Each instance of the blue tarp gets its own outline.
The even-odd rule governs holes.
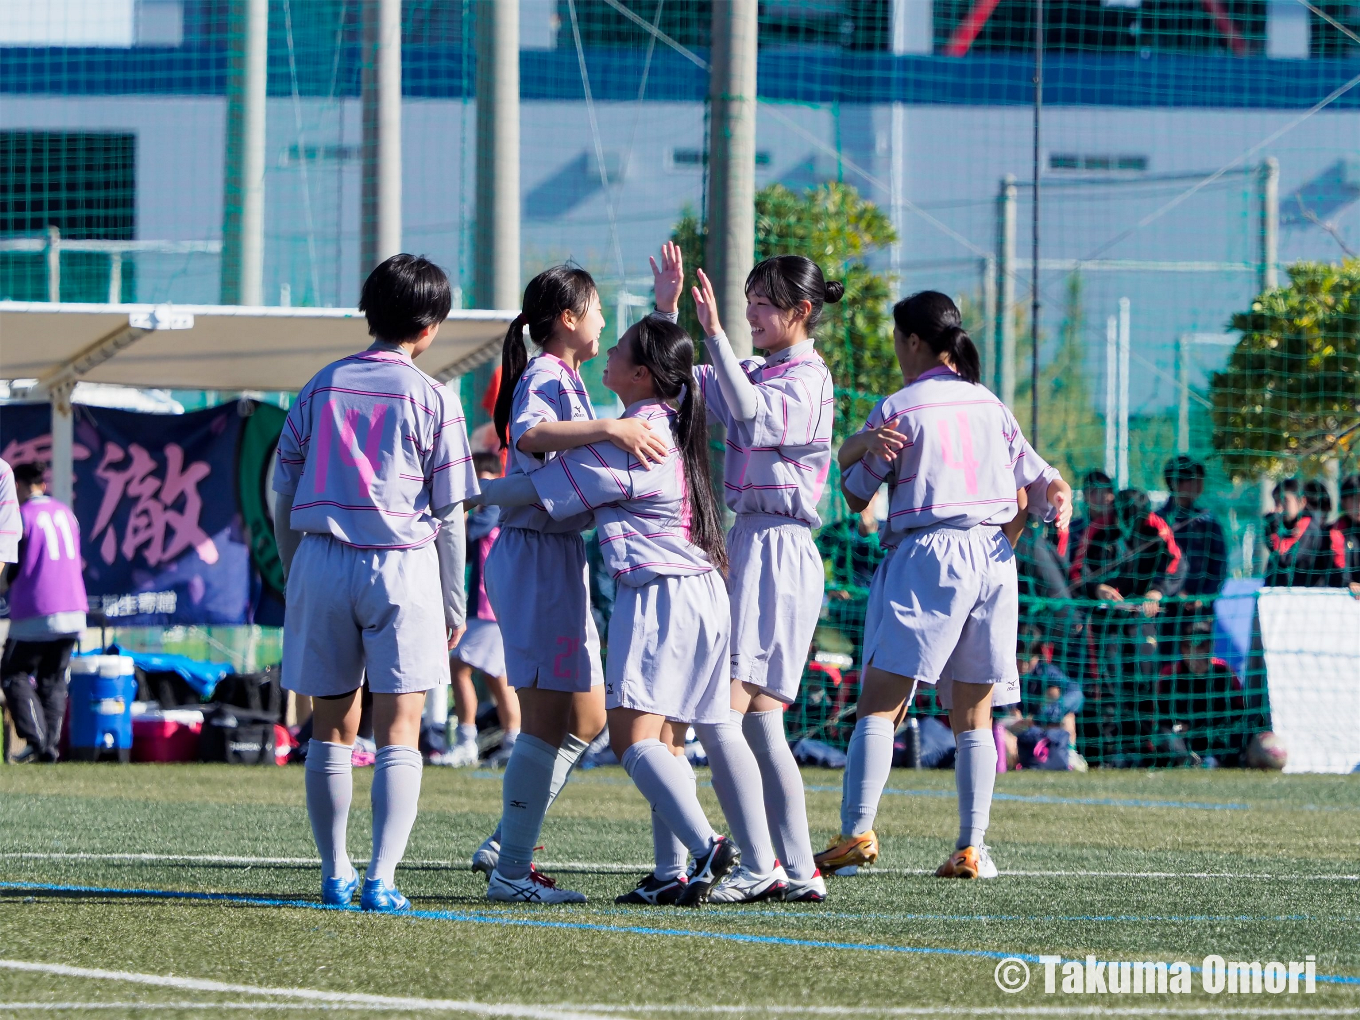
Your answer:
[[[233,664],[225,662],[208,662],[192,659],[183,655],[140,652],[122,649],[115,644],[109,646],[105,652],[92,654],[122,655],[131,658],[138,667],[147,672],[175,672],[206,701],[211,698],[218,683],[226,676],[235,672]]]

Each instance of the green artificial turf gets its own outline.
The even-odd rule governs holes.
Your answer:
[[[554,908],[489,904],[465,860],[499,815],[501,785],[495,773],[426,769],[421,812],[397,883],[426,917],[396,917],[314,909],[320,879],[314,865],[255,858],[314,858],[298,767],[60,765],[0,768],[0,959],[213,981],[253,988],[178,987],[0,968],[0,1017],[50,1015],[99,1003],[98,1017],[351,1014],[473,1016],[496,1004],[534,1004],[537,1016],[710,1016],[1071,1015],[1114,1010],[1120,1015],[1360,1015],[1360,778],[1223,772],[1012,773],[999,778],[989,838],[1003,876],[994,882],[946,882],[929,876],[951,846],[956,823],[952,773],[894,771],[878,819],[883,855],[875,872],[832,881],[826,904],[762,904],[689,910],[615,907],[612,900],[645,870],[651,850],[647,808],[619,768],[576,775],[547,819],[540,861],[563,862],[558,879],[589,894],[586,906]],[[1194,995],[1045,995],[1037,962],[1028,988],[1013,996],[999,991],[992,975],[1001,955],[1200,962],[1209,952],[1234,960],[1293,961],[1314,953],[1320,981],[1315,995],[1207,995],[1194,975]],[[818,844],[837,830],[840,773],[808,769],[810,821]],[[356,860],[368,856],[367,770],[358,770],[349,844]],[[278,988],[363,993],[456,1003],[378,1003],[287,998]],[[243,861],[118,859],[111,854],[238,857]],[[227,894],[216,900],[156,898],[152,890]],[[710,789],[700,791],[711,820],[721,819]]]

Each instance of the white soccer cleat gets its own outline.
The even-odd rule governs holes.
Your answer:
[[[785,902],[805,902],[820,903],[825,901],[827,894],[826,882],[819,871],[814,871],[813,876],[802,880],[791,878],[787,878],[787,887],[784,898]]]
[[[542,904],[585,903],[587,899],[585,895],[578,891],[558,888],[554,879],[532,868],[529,875],[521,880],[508,878],[495,871],[491,872],[486,895],[488,900],[500,902],[518,902]]]
[[[784,899],[788,884],[787,874],[781,865],[776,864],[772,871],[763,875],[753,873],[743,865],[737,868],[710,892],[709,903],[745,903]]]
[[[483,841],[474,853],[471,860],[471,867],[474,872],[481,872],[489,879],[498,864],[500,845],[492,836]]]

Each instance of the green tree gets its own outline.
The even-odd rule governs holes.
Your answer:
[[[819,349],[836,382],[837,412],[834,431],[837,440],[860,425],[877,399],[901,387],[901,378],[892,346],[889,279],[868,267],[867,256],[897,240],[889,217],[850,186],[833,181],[797,194],[780,184],[769,185],[756,194],[755,258],[759,260],[778,254],[802,254],[819,263],[828,278],[842,280],[846,294],[840,303],[826,305],[818,329]],[[702,266],[706,232],[694,211],[686,209],[672,232],[690,270]],[[702,335],[690,301],[681,302],[681,322],[694,337]],[[728,318],[745,313],[743,309],[719,309]]]
[[[1213,375],[1210,387],[1215,446],[1230,476],[1237,479],[1319,466],[1319,460],[1345,453],[1354,445],[1360,425],[1360,259],[1349,259],[1340,264],[1300,262],[1288,270],[1289,284],[1259,295],[1249,310],[1233,315],[1230,325],[1244,333],[1223,371]]]

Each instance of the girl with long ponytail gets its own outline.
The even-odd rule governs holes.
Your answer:
[[[731,561],[727,583],[732,615],[728,717],[699,733],[713,770],[714,787],[743,856],[743,866],[712,894],[714,902],[746,902],[768,899],[820,902],[827,891],[814,859],[801,776],[786,739],[782,713],[796,699],[822,604],[825,572],[811,532],[821,524],[817,510],[829,470],[833,399],[832,379],[813,339],[825,304],[842,298],[843,285],[826,279],[817,263],[798,255],[781,255],[759,262],[746,280],[746,315],[754,346],[767,352],[764,358],[738,360],[722,328],[712,286],[701,270],[693,294],[711,362],[695,370],[710,420],[726,428],[724,496],[736,519],[727,540]],[[675,312],[684,285],[679,247],[667,243],[653,269],[658,312]]]
[[[472,866],[488,875],[488,898],[501,901],[583,902],[582,894],[561,888],[531,865],[545,813],[592,739],[602,730],[605,721],[599,641],[589,606],[586,555],[580,530],[593,526],[589,513],[557,520],[541,507],[526,505],[508,510],[484,567],[484,586],[501,628],[508,681],[518,692],[523,725],[505,768],[502,824],[474,853]],[[494,411],[496,430],[507,450],[507,477],[520,479],[569,450],[594,442],[611,443],[646,463],[663,461],[668,445],[641,421],[597,420],[579,371],[583,363],[597,355],[604,322],[594,281],[584,269],[561,264],[537,275],[526,287],[522,309],[507,331],[502,353],[502,380]],[[530,358],[524,333],[539,351]]]
[[[895,348],[906,386],[878,404],[861,432],[841,446],[842,490],[851,509],[861,511],[885,481],[889,488],[889,516],[880,540],[892,550],[875,574],[866,611],[862,679],[857,722],[848,752],[840,833],[817,859],[828,870],[874,862],[879,852],[873,822],[891,764],[894,730],[919,683],[935,685],[941,705],[948,710],[957,745],[956,774],[960,827],[955,849],[935,873],[940,877],[991,878],[999,873],[984,842],[997,763],[991,707],[1019,702],[1017,665],[1018,586],[1013,546],[1003,531],[1027,511],[1065,527],[1070,516],[1070,486],[1030,448],[1010,410],[979,383],[979,358],[954,302],[942,293],[927,290],[900,301],[894,308]]]
[[[614,446],[600,442],[566,452],[526,476],[488,481],[479,500],[504,506],[539,505],[557,521],[593,516],[607,568],[616,580],[617,595],[610,622],[605,686],[610,738],[616,755],[653,808],[654,832],[666,835],[657,845],[657,869],[618,902],[693,905],[705,902],[713,889],[741,860],[738,845],[713,831],[698,801],[694,774],[683,755],[684,731],[693,724],[705,741],[711,727],[727,719],[729,608],[722,572],[727,562],[719,509],[709,476],[705,403],[702,390],[694,384],[694,344],[679,325],[651,315],[630,328],[610,352],[603,381],[625,404],[624,421],[645,421],[670,451],[660,465],[652,468]],[[688,855],[694,856],[687,875],[682,872]]]

